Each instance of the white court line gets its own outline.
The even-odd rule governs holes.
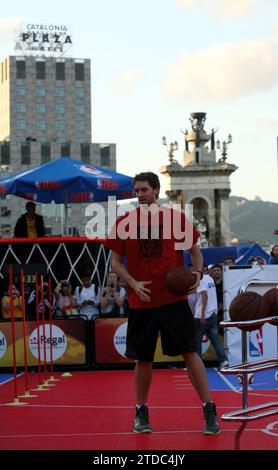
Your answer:
[[[0,382],[0,386],[13,380],[14,380],[14,376],[12,376],[12,377],[2,382]],[[17,378],[23,375],[23,371],[22,373],[17,374]]]
[[[27,435],[0,435],[0,439],[11,438],[28,438],[26,439],[34,438],[65,437],[102,436],[113,436],[111,435],[119,436],[123,435],[123,436],[127,435],[132,436],[137,436],[137,434],[131,431],[129,432],[106,432],[100,433],[102,432],[90,433],[78,433],[56,434],[44,434],[38,435],[40,434],[32,435],[33,434]],[[154,431],[150,435],[171,434],[191,434],[193,433],[202,434],[202,430],[201,432],[199,428],[198,430],[176,430]],[[248,428],[248,432],[260,432],[264,430],[261,428]],[[221,429],[221,433],[234,433],[236,429]]]
[[[26,410],[26,407],[30,408],[69,408],[71,409],[76,408],[78,409],[83,408],[88,409],[86,408],[93,409],[130,409],[134,410],[134,406],[124,406],[114,405],[110,406],[106,405],[65,405],[55,404],[57,405],[49,404],[33,404],[29,403],[24,407]],[[201,409],[201,406],[150,406],[150,409],[157,409],[161,410],[172,409]],[[218,406],[217,409],[229,409],[233,408],[237,409],[239,407],[231,406]],[[0,406],[13,406],[14,409],[15,406],[3,402]]]
[[[228,386],[230,389],[236,393],[240,393],[240,392],[237,387],[236,387],[230,382],[226,376],[220,373],[217,369],[216,367],[215,369],[214,369],[221,378]]]

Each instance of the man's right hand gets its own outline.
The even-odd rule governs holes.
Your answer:
[[[151,300],[151,298],[149,294],[152,293],[150,292],[152,291],[144,286],[152,283],[152,281],[135,281],[134,285],[132,287],[141,301],[146,302],[150,302]]]

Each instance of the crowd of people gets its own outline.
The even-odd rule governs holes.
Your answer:
[[[59,319],[79,316],[85,319],[89,320],[95,316],[103,316],[112,315],[127,316],[129,307],[128,305],[126,285],[123,280],[119,279],[113,271],[109,271],[107,278],[107,282],[103,289],[92,282],[90,273],[83,273],[81,279],[82,283],[73,290],[70,280],[62,280],[50,295],[48,283],[44,281],[43,286],[38,286],[38,291],[34,288],[29,292],[25,292],[25,311],[27,320],[36,320],[37,310],[41,320],[42,316],[48,321],[51,312],[53,319]],[[5,319],[10,319],[12,314],[12,307],[14,311],[14,318],[22,318],[23,314],[23,301],[21,293],[16,285],[12,285],[12,302],[11,297],[10,287],[7,282],[3,287],[0,297],[1,313],[0,318]]]

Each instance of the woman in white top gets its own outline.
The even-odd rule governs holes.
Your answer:
[[[100,303],[101,305],[101,314],[120,314],[120,309],[123,305],[125,299],[126,293],[125,289],[118,286],[118,279],[116,273],[110,271],[108,275],[107,286],[103,289]]]
[[[80,315],[87,317],[88,320],[94,316],[99,314],[98,306],[100,305],[100,293],[98,287],[92,283],[90,275],[84,274],[82,277],[82,286],[78,286],[75,291],[75,297],[76,297]]]

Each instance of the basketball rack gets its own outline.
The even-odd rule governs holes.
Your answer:
[[[248,422],[276,414],[278,413],[278,401],[261,404],[256,406],[248,407],[248,374],[258,372],[264,370],[278,368],[278,316],[272,316],[257,320],[243,321],[236,322],[228,321],[221,322],[220,325],[225,328],[240,328],[241,332],[242,363],[222,368],[220,373],[227,374],[242,374],[242,409],[226,413],[221,416],[222,421],[233,421],[241,423],[235,435],[234,447],[235,451],[240,449],[240,438]],[[253,362],[248,362],[247,345],[248,333],[254,326],[261,327],[266,323],[272,324],[277,327],[277,357]],[[255,287],[276,287],[278,292],[278,283],[271,281],[251,280],[240,288],[239,293],[246,292],[251,285]]]

